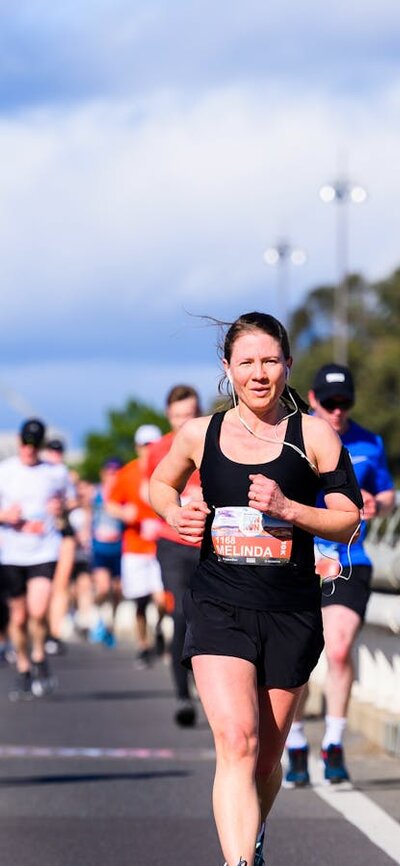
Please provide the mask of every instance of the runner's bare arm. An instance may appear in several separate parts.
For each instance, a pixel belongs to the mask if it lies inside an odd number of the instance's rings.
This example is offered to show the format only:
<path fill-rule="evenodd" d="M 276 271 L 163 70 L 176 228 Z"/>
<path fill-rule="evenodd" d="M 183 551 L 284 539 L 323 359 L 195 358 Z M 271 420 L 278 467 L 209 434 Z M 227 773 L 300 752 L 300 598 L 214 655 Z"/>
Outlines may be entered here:
<path fill-rule="evenodd" d="M 203 535 L 206 517 L 209 510 L 203 499 L 196 499 L 183 506 L 180 503 L 180 494 L 184 489 L 188 480 L 193 472 L 200 464 L 204 441 L 205 432 L 209 419 L 197 418 L 187 422 L 181 430 L 175 435 L 169 452 L 160 462 L 154 471 L 150 480 L 149 492 L 151 505 L 160 516 L 180 534 L 183 540 L 193 544 L 201 541 Z"/>
<path fill-rule="evenodd" d="M 360 521 L 360 512 L 356 505 L 343 493 L 330 493 L 325 496 L 326 509 L 304 505 L 286 497 L 275 482 L 260 474 L 250 476 L 249 505 L 263 511 L 274 517 L 280 517 L 304 530 L 328 540 L 345 543 L 350 540 Z M 327 422 L 317 418 L 305 416 L 304 435 L 308 458 L 317 466 L 320 473 L 336 470 L 342 446 L 340 439 Z"/>

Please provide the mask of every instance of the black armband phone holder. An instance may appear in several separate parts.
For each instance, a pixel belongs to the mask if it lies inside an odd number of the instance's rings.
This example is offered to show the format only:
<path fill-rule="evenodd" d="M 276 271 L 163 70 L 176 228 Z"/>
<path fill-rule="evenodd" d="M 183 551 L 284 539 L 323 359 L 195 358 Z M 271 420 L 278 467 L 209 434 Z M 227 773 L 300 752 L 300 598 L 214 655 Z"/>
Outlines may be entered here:
<path fill-rule="evenodd" d="M 342 446 L 336 470 L 320 473 L 321 490 L 324 494 L 333 493 L 341 493 L 346 496 L 360 509 L 363 507 L 363 500 L 358 483 L 351 461 L 349 454 L 346 448 Z"/>

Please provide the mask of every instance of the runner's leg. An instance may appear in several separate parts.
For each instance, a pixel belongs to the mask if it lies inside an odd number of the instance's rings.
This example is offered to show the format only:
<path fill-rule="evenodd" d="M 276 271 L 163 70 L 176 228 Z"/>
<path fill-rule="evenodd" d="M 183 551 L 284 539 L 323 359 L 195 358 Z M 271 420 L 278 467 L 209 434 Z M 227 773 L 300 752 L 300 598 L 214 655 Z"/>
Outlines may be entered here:
<path fill-rule="evenodd" d="M 47 633 L 47 618 L 50 602 L 52 585 L 50 580 L 45 577 L 34 577 L 27 581 L 27 600 L 28 622 L 32 645 L 31 653 L 32 661 L 36 663 L 44 661 L 45 655 L 45 648 L 44 646 Z"/>
<path fill-rule="evenodd" d="M 249 864 L 253 863 L 256 840 L 260 821 L 260 813 L 255 778 L 258 748 L 258 707 L 255 665 L 243 659 L 224 656 L 201 655 L 193 657 L 192 662 L 197 688 L 214 737 L 216 750 L 216 768 L 213 795 L 214 814 L 222 850 L 226 861 L 230 864 L 237 864 L 242 856 Z"/>
<path fill-rule="evenodd" d="M 61 629 L 63 620 L 68 610 L 69 600 L 69 584 L 73 568 L 76 543 L 73 537 L 66 537 L 62 539 L 57 565 L 52 584 L 51 598 L 49 612 L 49 628 L 51 636 L 57 639 L 61 638 Z"/>
<path fill-rule="evenodd" d="M 261 821 L 265 820 L 272 806 L 281 785 L 282 774 L 280 761 L 286 739 L 302 689 L 302 687 L 289 690 L 259 688 L 259 752 L 256 773 L 256 780 L 260 803 Z"/>
<path fill-rule="evenodd" d="M 16 655 L 16 664 L 18 672 L 23 673 L 27 672 L 30 668 L 30 664 L 28 640 L 28 630 L 27 626 L 28 618 L 26 595 L 15 598 L 9 598 L 9 605 L 10 612 L 9 633 Z"/>
<path fill-rule="evenodd" d="M 325 647 L 328 665 L 328 670 L 325 687 L 327 707 L 327 715 L 342 718 L 346 717 L 354 675 L 352 652 L 353 644 L 362 622 L 360 616 L 353 610 L 342 605 L 333 605 L 323 608 L 322 612 L 324 625 Z"/>

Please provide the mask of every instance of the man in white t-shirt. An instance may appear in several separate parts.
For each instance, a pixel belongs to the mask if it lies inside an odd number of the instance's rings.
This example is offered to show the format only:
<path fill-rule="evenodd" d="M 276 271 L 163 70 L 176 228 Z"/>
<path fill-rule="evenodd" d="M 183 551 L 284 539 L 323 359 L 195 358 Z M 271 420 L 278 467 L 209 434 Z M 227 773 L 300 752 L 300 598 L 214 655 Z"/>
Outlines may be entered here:
<path fill-rule="evenodd" d="M 39 697 L 53 690 L 55 682 L 49 671 L 45 656 L 44 644 L 47 630 L 47 616 L 51 593 L 51 583 L 59 552 L 61 537 L 56 526 L 56 517 L 61 508 L 68 484 L 68 472 L 60 472 L 60 466 L 53 466 L 40 460 L 39 453 L 45 434 L 45 426 L 38 418 L 25 421 L 20 430 L 18 455 L 3 461 L 0 465 L 0 517 L 2 541 L 2 574 L 10 610 L 10 637 L 14 645 L 17 661 L 17 682 L 9 693 L 10 700 L 29 699 L 34 695 Z"/>

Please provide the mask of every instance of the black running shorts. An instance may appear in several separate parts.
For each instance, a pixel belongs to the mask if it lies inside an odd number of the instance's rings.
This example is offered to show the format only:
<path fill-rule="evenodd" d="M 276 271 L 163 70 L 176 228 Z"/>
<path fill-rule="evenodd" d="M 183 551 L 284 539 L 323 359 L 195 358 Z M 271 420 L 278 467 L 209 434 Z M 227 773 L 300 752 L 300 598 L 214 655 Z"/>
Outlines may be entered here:
<path fill-rule="evenodd" d="M 2 577 L 4 584 L 5 592 L 8 598 L 17 598 L 25 595 L 28 581 L 35 578 L 42 577 L 52 580 L 55 572 L 56 562 L 49 562 L 41 564 L 26 566 L 2 564 Z"/>
<path fill-rule="evenodd" d="M 340 605 L 350 609 L 357 613 L 363 622 L 365 616 L 366 610 L 371 591 L 372 567 L 368 565 L 354 565 L 349 581 L 339 577 L 335 582 L 335 591 L 331 594 L 327 594 L 331 592 L 332 582 L 324 582 L 322 589 L 322 607 L 326 607 L 332 605 Z M 344 575 L 348 574 L 349 569 L 344 568 Z"/>
<path fill-rule="evenodd" d="M 275 612 L 246 609 L 215 600 L 200 598 L 188 589 L 184 598 L 184 608 L 187 626 L 182 658 L 182 663 L 187 667 L 191 667 L 191 658 L 198 655 L 220 655 L 241 658 L 254 664 L 257 671 L 257 681 L 259 686 L 270 688 L 292 689 L 305 684 L 318 660 L 324 645 L 321 609 L 310 611 L 281 611 Z"/>

